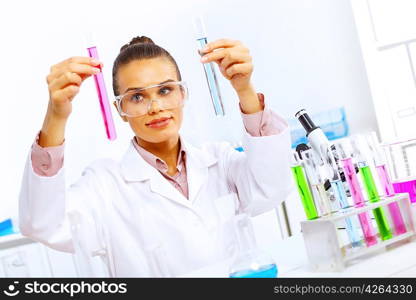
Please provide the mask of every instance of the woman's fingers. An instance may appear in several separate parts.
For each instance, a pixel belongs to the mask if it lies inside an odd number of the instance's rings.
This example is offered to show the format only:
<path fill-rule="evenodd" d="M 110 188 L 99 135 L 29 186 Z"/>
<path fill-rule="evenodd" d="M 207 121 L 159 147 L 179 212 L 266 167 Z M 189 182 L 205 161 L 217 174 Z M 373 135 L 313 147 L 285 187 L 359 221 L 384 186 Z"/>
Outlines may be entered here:
<path fill-rule="evenodd" d="M 224 73 L 226 74 L 229 79 L 230 79 L 236 75 L 247 76 L 245 75 L 250 75 L 253 70 L 253 65 L 250 63 L 244 63 L 240 64 L 235 64 L 226 69 Z"/>
<path fill-rule="evenodd" d="M 80 86 L 85 79 L 90 76 L 101 72 L 102 63 L 93 58 L 87 57 L 71 57 L 51 67 L 50 72 L 46 79 L 48 84 L 50 98 L 51 112 L 61 118 L 68 118 L 72 109 L 71 101 L 79 91 Z"/>
<path fill-rule="evenodd" d="M 80 75 L 87 75 L 87 77 L 96 74 L 100 72 L 102 67 L 102 63 L 95 59 L 87 57 L 72 57 L 61 62 L 51 67 L 49 77 L 57 78 L 67 71 L 77 73 Z"/>
<path fill-rule="evenodd" d="M 223 58 L 228 55 L 229 56 L 231 56 L 237 53 L 245 53 L 249 54 L 249 50 L 247 48 L 240 44 L 230 48 L 225 48 L 215 49 L 215 50 L 208 53 L 205 53 L 201 58 L 201 62 L 209 62 L 218 60 Z"/>
<path fill-rule="evenodd" d="M 251 62 L 252 60 L 251 56 L 248 53 L 244 52 L 234 52 L 236 53 L 232 53 L 232 55 L 226 55 L 219 63 L 220 70 L 223 72 L 227 69 L 232 65 L 238 63 L 242 63 Z"/>
<path fill-rule="evenodd" d="M 79 90 L 79 87 L 86 78 L 92 75 L 98 74 L 101 70 L 102 65 L 98 60 L 88 57 L 71 57 L 51 67 L 51 72 L 47 77 L 48 87 L 50 92 L 51 98 L 60 101 L 67 99 L 72 99 Z"/>
<path fill-rule="evenodd" d="M 55 99 L 55 102 L 64 102 L 71 101 L 79 91 L 80 87 L 75 85 L 68 85 L 68 86 L 62 89 L 57 90 L 51 93 L 51 98 Z"/>
<path fill-rule="evenodd" d="M 83 79 L 81 76 L 76 73 L 71 72 L 67 71 L 57 78 L 51 81 L 49 85 L 49 89 L 53 91 L 54 90 L 60 89 L 66 87 L 66 86 L 71 84 L 79 86 L 82 83 Z"/>
<path fill-rule="evenodd" d="M 202 55 L 203 54 L 208 53 L 216 49 L 223 48 L 227 48 L 234 47 L 238 45 L 241 45 L 241 42 L 236 40 L 228 39 L 221 39 L 214 41 L 210 42 L 200 51 Z"/>
<path fill-rule="evenodd" d="M 253 69 L 252 59 L 248 48 L 239 41 L 228 39 L 220 39 L 207 44 L 205 48 L 200 51 L 202 63 L 208 63 L 215 62 L 219 65 L 222 75 L 229 80 L 236 91 L 242 91 L 250 88 L 250 80 Z"/>
<path fill-rule="evenodd" d="M 86 64 L 99 67 L 101 64 L 101 62 L 94 58 L 88 57 L 71 57 L 57 64 L 58 65 L 68 65 L 73 63 L 80 64 Z"/>
<path fill-rule="evenodd" d="M 231 48 L 227 48 L 219 49 L 204 55 L 200 60 L 204 63 L 215 62 L 218 64 L 221 71 L 229 80 L 230 76 L 227 72 L 230 68 L 232 66 L 236 64 L 240 65 L 242 64 L 248 67 L 248 70 L 250 70 L 250 66 L 252 61 L 252 59 L 249 53 L 249 50 L 240 44 L 240 45 Z"/>
<path fill-rule="evenodd" d="M 90 65 L 76 63 L 72 63 L 67 66 L 66 71 L 67 71 L 79 74 L 80 75 L 89 75 L 89 76 L 97 74 L 101 72 L 100 68 L 94 67 Z"/>

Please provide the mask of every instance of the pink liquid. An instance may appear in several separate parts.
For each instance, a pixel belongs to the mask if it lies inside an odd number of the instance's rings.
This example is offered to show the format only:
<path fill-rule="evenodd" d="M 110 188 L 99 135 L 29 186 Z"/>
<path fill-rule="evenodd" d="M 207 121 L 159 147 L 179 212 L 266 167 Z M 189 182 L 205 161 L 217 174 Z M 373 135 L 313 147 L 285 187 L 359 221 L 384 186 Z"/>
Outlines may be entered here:
<path fill-rule="evenodd" d="M 416 179 L 412 179 L 412 180 L 398 182 L 394 182 L 393 184 L 394 190 L 396 193 L 408 193 L 411 201 L 412 203 L 416 203 Z"/>
<path fill-rule="evenodd" d="M 343 165 L 345 176 L 349 185 L 352 198 L 356 207 L 364 207 L 364 197 L 360 186 L 358 180 L 353 163 L 351 158 L 346 158 L 348 159 L 341 160 Z M 373 245 L 377 243 L 377 237 L 376 232 L 372 224 L 369 212 L 359 213 L 358 217 L 363 231 L 365 242 L 368 247 Z"/>
<path fill-rule="evenodd" d="M 98 96 L 104 124 L 106 130 L 107 138 L 110 140 L 116 140 L 116 133 L 114 124 L 111 112 L 109 101 L 105 85 L 103 73 L 101 72 L 95 75 L 94 74 L 94 79 L 97 91 Z M 88 50 L 89 56 L 98 60 L 98 53 L 96 47 L 89 47 Z"/>
<path fill-rule="evenodd" d="M 398 235 L 405 233 L 407 231 L 400 210 L 398 203 L 394 203 L 388 204 L 388 208 L 394 225 L 395 234 Z M 395 195 L 394 189 L 391 181 L 386 169 L 386 165 L 381 165 L 376 167 L 383 189 L 384 195 L 391 196 Z"/>

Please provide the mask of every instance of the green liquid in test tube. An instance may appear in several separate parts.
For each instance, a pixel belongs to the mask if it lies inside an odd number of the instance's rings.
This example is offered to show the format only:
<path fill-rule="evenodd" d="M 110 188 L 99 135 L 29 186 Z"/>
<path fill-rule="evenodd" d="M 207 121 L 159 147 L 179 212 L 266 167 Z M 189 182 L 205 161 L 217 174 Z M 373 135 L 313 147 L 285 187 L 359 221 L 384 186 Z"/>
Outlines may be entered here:
<path fill-rule="evenodd" d="M 308 220 L 310 220 L 318 218 L 318 214 L 314 202 L 313 197 L 311 192 L 302 166 L 300 165 L 296 165 L 291 167 L 295 180 L 300 197 Z"/>
<path fill-rule="evenodd" d="M 366 192 L 370 202 L 374 203 L 379 201 L 379 197 L 375 183 L 369 166 L 364 166 L 359 168 L 364 184 Z M 387 240 L 392 238 L 392 233 L 386 216 L 384 211 L 382 207 L 378 207 L 373 210 L 373 214 L 374 214 L 379 231 L 382 240 Z"/>

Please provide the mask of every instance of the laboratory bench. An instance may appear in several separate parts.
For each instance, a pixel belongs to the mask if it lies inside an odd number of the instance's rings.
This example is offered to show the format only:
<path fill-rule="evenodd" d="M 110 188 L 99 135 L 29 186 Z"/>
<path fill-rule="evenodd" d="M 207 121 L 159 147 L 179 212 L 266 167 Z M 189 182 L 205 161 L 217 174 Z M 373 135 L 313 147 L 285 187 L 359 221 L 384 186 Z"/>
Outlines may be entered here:
<path fill-rule="evenodd" d="M 416 241 L 408 241 L 387 250 L 382 248 L 378 252 L 356 260 L 345 267 L 344 271 L 322 273 L 312 271 L 309 265 L 302 235 L 300 233 L 283 240 L 277 241 L 264 246 L 261 249 L 269 253 L 274 259 L 278 268 L 278 277 L 379 277 L 416 277 Z M 232 261 L 225 260 L 215 264 L 187 274 L 181 277 L 228 277 L 228 267 Z"/>
<path fill-rule="evenodd" d="M 416 277 L 416 241 L 408 241 L 388 250 L 382 249 L 375 253 L 363 258 L 357 259 L 340 272 L 333 272 L 321 273 L 313 272 L 309 266 L 302 235 L 300 233 L 282 240 L 272 239 L 269 244 L 263 244 L 261 248 L 270 254 L 277 263 L 278 271 L 278 277 Z M 71 254 L 56 251 L 19 234 L 13 234 L 6 236 L 0 237 L 0 277 L 77 277 L 78 272 L 74 258 Z M 184 275 L 180 277 L 228 277 L 228 267 L 232 261 L 225 260 Z"/>
<path fill-rule="evenodd" d="M 37 242 L 18 233 L 8 235 L 0 236 L 0 277 L 76 277 L 78 274 L 73 255 L 53 250 Z"/>

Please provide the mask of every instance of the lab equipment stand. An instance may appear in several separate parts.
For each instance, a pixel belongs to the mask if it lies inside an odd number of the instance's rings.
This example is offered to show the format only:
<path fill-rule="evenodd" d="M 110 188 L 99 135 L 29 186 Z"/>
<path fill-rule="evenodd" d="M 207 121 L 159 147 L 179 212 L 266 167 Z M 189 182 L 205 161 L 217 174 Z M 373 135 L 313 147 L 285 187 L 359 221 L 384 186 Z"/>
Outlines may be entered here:
<path fill-rule="evenodd" d="M 312 220 L 308 220 L 301 222 L 301 227 L 308 259 L 312 270 L 316 272 L 333 272 L 342 271 L 346 266 L 366 257 L 378 254 L 376 253 L 393 247 L 398 246 L 402 243 L 416 240 L 416 205 L 411 203 L 408 194 L 397 194 L 394 196 L 380 199 L 380 201 L 374 203 L 368 202 L 364 207 L 353 207 L 338 212 L 331 215 Z M 372 215 L 373 210 L 380 207 L 386 207 L 392 203 L 397 203 L 401 211 L 407 232 L 393 237 L 387 240 L 383 240 L 379 237 L 376 244 L 368 247 L 367 248 L 363 242 L 363 246 L 359 248 L 354 248 L 349 244 L 343 243 L 342 235 L 345 234 L 345 229 L 339 226 L 348 218 L 355 217 L 362 213 L 369 213 Z"/>

